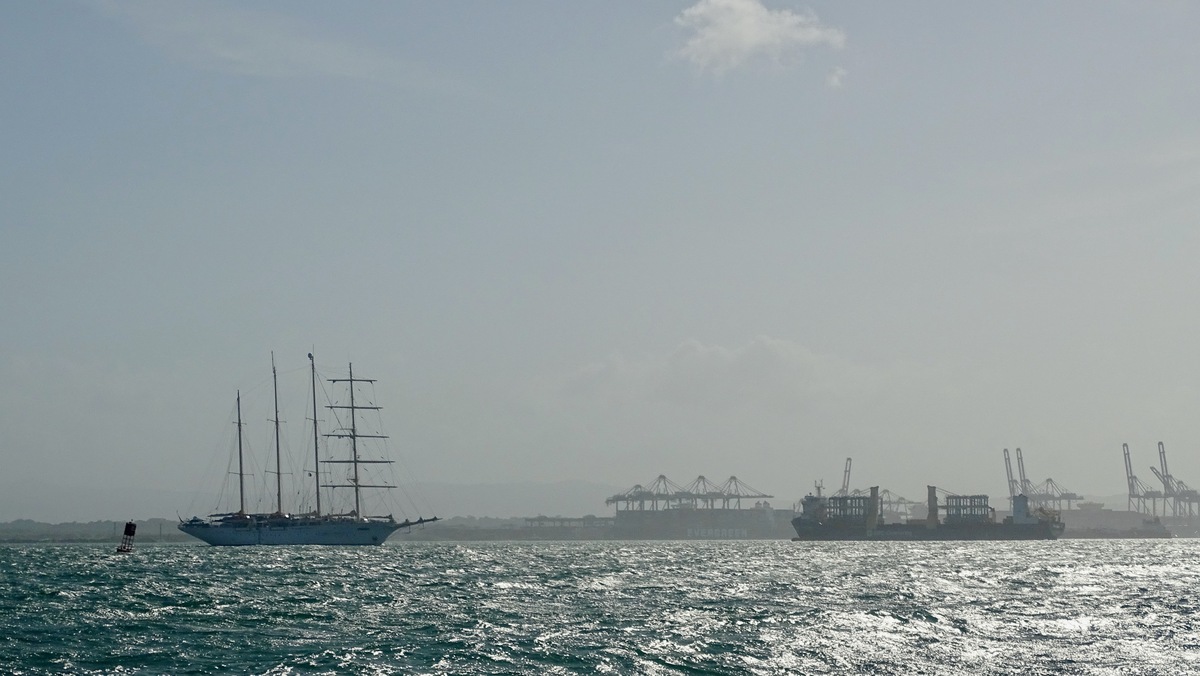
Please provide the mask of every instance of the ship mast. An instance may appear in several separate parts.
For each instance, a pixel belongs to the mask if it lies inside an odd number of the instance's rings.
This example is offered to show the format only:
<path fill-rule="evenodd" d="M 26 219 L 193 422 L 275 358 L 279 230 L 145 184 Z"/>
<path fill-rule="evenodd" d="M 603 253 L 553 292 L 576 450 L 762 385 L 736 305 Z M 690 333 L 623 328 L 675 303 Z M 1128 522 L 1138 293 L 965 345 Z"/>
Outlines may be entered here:
<path fill-rule="evenodd" d="M 363 515 L 361 509 L 361 488 L 395 488 L 391 485 L 381 484 L 361 484 L 360 478 L 359 464 L 390 464 L 391 460 L 371 460 L 359 458 L 357 439 L 370 438 L 385 439 L 387 435 L 365 434 L 357 432 L 357 410 L 380 410 L 381 407 L 372 405 L 360 405 L 355 403 L 355 383 L 375 383 L 373 379 L 354 378 L 352 362 L 349 366 L 349 377 L 345 379 L 329 379 L 331 383 L 348 383 L 350 392 L 349 405 L 327 405 L 331 409 L 346 409 L 350 411 L 349 429 L 344 428 L 339 432 L 326 434 L 326 437 L 349 438 L 351 442 L 351 453 L 348 460 L 327 460 L 322 462 L 331 463 L 351 464 L 353 468 L 350 483 L 344 484 L 326 484 L 325 487 L 338 488 L 354 488 L 354 517 L 362 519 Z"/>
<path fill-rule="evenodd" d="M 273 351 L 271 357 L 274 394 L 274 425 L 276 460 L 277 492 L 277 514 L 282 514 L 282 470 L 281 461 L 279 415 L 278 412 L 278 394 L 276 370 Z"/>
<path fill-rule="evenodd" d="M 361 516 L 360 495 L 359 460 L 357 441 L 356 414 L 353 369 L 352 371 L 352 362 L 349 366 L 350 396 L 351 430 L 351 439 L 353 467 L 353 475 L 355 510 L 356 517 Z"/>
<path fill-rule="evenodd" d="M 243 455 L 243 451 L 242 428 L 243 424 L 241 415 L 240 394 L 240 390 L 237 390 L 237 432 L 239 469 L 238 473 L 239 479 L 239 515 L 245 514 L 245 497 Z"/>
<path fill-rule="evenodd" d="M 320 493 L 320 458 L 318 444 L 317 409 L 315 361 L 312 352 L 307 354 L 310 360 L 313 404 L 313 427 L 314 449 L 314 469 L 316 488 L 316 515 L 320 516 L 321 512 Z"/>

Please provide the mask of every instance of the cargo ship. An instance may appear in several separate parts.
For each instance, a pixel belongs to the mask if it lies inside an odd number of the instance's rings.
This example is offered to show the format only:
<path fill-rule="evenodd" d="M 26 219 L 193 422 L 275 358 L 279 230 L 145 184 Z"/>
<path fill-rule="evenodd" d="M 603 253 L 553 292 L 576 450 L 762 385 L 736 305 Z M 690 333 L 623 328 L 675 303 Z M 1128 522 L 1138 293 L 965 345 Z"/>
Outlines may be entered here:
<path fill-rule="evenodd" d="M 797 535 L 793 541 L 883 540 L 892 541 L 977 540 L 1054 540 L 1062 534 L 1064 525 L 1057 513 L 1046 509 L 1031 510 L 1027 495 L 1014 496 L 1012 515 L 998 521 L 986 495 L 947 495 L 940 505 L 936 487 L 928 486 L 927 517 L 896 523 L 885 523 L 881 515 L 879 489 L 872 486 L 869 495 L 822 496 L 819 487 L 816 495 L 809 495 L 802 499 L 802 512 L 791 521 Z"/>

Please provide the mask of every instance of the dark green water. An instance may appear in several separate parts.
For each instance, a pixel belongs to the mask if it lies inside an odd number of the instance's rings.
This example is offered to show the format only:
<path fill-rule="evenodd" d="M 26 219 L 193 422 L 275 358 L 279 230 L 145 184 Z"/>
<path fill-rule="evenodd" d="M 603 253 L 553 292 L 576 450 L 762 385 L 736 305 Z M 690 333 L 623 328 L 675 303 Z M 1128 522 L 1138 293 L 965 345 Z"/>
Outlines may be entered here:
<path fill-rule="evenodd" d="M 0 546 L 0 672 L 21 674 L 72 673 L 584 674 L 987 673 L 1179 674 L 1200 672 L 1200 572 L 1194 540 L 1004 543 L 838 543 L 730 542 L 393 544 L 380 548 L 212 548 L 201 546 L 146 546 L 120 557 L 108 546 Z"/>

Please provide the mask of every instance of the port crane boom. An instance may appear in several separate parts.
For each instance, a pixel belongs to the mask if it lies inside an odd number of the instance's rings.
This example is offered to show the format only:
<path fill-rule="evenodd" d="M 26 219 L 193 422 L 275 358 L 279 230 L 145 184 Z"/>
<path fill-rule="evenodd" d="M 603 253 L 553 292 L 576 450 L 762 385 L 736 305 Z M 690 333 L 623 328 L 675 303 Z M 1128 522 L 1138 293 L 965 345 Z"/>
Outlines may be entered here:
<path fill-rule="evenodd" d="M 849 495 L 849 490 L 852 462 L 852 458 L 848 457 L 846 459 L 842 485 L 840 490 L 835 495 L 844 496 Z"/>
<path fill-rule="evenodd" d="M 1012 499 L 1017 495 L 1022 493 L 1021 485 L 1014 479 L 1009 451 L 1006 447 L 1003 451 L 1007 480 L 1007 485 L 1011 504 Z"/>

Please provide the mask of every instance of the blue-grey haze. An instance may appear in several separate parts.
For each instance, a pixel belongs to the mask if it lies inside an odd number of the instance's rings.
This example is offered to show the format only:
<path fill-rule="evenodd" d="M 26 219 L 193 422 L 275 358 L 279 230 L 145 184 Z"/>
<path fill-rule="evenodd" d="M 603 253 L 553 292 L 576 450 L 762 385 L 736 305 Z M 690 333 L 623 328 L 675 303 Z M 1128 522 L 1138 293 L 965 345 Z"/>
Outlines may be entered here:
<path fill-rule="evenodd" d="M 627 487 L 664 473 L 678 482 L 734 475 L 789 502 L 822 477 L 834 484 L 845 456 L 856 458 L 856 486 L 879 484 L 913 498 L 930 483 L 961 493 L 1005 493 L 1000 449 L 1023 446 L 1035 482 L 1050 476 L 1078 493 L 1111 495 L 1125 488 L 1119 444 L 1129 442 L 1144 479 L 1157 441 L 1166 441 L 1176 475 L 1200 486 L 1195 290 L 1200 287 L 1200 39 L 1200 6 L 1188 2 L 930 3 L 919 6 L 788 0 L 687 0 L 663 3 L 385 3 L 347 8 L 309 1 L 171 3 L 88 0 L 0 4 L 0 493 L 36 485 L 35 496 L 0 511 L 0 519 L 169 516 L 214 457 L 227 458 L 225 419 L 236 390 L 262 385 L 272 349 L 293 380 L 285 411 L 293 440 L 303 440 L 305 355 L 376 378 L 393 442 L 417 481 L 461 484 L 581 481 Z M 97 486 L 134 502 L 99 514 L 86 491 Z"/>

